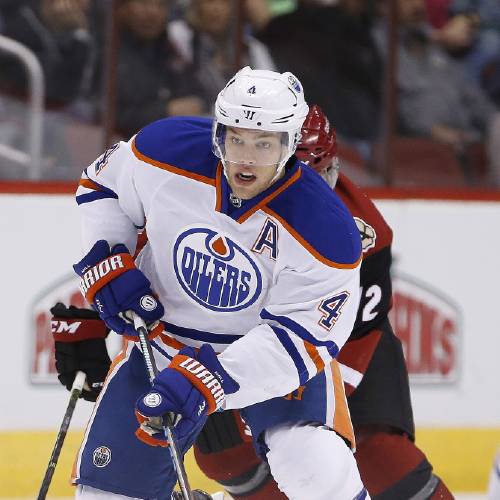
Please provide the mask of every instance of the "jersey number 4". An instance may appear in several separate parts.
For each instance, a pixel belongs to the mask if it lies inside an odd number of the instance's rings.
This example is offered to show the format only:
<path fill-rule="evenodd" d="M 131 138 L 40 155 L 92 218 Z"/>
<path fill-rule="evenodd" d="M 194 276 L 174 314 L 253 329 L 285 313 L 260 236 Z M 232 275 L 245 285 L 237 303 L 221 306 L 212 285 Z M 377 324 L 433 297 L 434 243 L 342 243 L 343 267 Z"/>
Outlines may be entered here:
<path fill-rule="evenodd" d="M 343 307 L 345 303 L 348 299 L 350 294 L 346 291 L 344 291 L 331 297 L 327 298 L 322 301 L 318 307 L 319 311 L 322 313 L 322 317 L 317 324 L 329 331 L 332 330 L 331 329 L 338 319 L 341 313 Z"/>

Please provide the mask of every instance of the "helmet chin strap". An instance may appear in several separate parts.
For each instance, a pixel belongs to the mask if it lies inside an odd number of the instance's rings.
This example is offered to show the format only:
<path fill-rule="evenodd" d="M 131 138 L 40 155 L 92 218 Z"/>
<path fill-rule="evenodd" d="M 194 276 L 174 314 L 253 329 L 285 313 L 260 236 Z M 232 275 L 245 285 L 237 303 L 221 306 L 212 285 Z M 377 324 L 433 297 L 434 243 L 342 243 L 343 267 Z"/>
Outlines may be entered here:
<path fill-rule="evenodd" d="M 271 178 L 270 185 L 271 185 L 275 182 L 280 178 L 286 164 L 289 158 L 288 158 L 285 160 L 280 162 L 277 167 L 276 172 L 272 179 Z"/>
<path fill-rule="evenodd" d="M 232 192 L 230 192 L 229 195 L 229 199 L 231 204 L 236 208 L 240 208 L 242 205 L 242 199 L 237 196 Z M 223 167 L 223 172 L 225 177 L 228 184 L 229 186 L 229 180 L 227 172 L 227 163 L 223 157 L 222 152 L 220 157 Z"/>

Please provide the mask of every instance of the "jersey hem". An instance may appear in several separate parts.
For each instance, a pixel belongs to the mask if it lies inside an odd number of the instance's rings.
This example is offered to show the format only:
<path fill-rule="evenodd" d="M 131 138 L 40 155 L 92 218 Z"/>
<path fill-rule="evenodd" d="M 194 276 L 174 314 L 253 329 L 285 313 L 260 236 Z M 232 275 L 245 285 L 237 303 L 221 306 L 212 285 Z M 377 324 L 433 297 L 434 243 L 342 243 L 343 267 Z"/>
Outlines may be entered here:
<path fill-rule="evenodd" d="M 78 478 L 72 483 L 75 485 L 89 486 L 93 488 L 101 490 L 106 493 L 106 492 L 111 493 L 118 494 L 134 498 L 155 498 L 158 496 L 155 494 L 145 494 L 145 492 L 134 491 L 130 490 L 114 485 L 96 481 L 89 480 L 82 478 Z"/>

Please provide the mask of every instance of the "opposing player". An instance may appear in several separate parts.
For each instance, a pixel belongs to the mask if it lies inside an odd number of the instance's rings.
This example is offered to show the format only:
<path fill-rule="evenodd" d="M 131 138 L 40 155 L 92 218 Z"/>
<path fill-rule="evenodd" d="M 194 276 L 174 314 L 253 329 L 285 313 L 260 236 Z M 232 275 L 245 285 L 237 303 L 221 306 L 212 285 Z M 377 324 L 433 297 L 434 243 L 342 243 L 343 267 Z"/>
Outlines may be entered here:
<path fill-rule="evenodd" d="M 232 78 L 216 99 L 215 120 L 199 118 L 164 119 L 147 126 L 127 143 L 120 143 L 85 170 L 76 195 L 83 221 L 84 258 L 73 267 L 81 277 L 81 291 L 110 329 L 131 339 L 113 364 L 95 406 L 76 464 L 77 497 L 82 499 L 135 498 L 169 499 L 176 479 L 162 434 L 149 419 L 171 411 L 180 417 L 174 432 L 183 453 L 191 446 L 209 415 L 220 410 L 240 409 L 252 433 L 255 445 L 285 495 L 290 499 L 347 500 L 367 498 L 351 449 L 354 440 L 336 356 L 352 330 L 358 305 L 361 244 L 355 222 L 342 202 L 315 173 L 292 157 L 308 110 L 300 83 L 292 74 L 243 69 Z M 134 312 L 148 323 L 156 360 L 161 371 L 150 388 L 131 319 Z M 147 227 L 148 242 L 134 263 L 137 228 Z M 286 397 L 299 387 L 301 398 Z"/>
<path fill-rule="evenodd" d="M 352 212 L 361 236 L 364 256 L 361 268 L 361 298 L 353 332 L 337 358 L 340 363 L 356 437 L 357 451 L 355 455 L 363 481 L 372 498 L 383 500 L 432 499 L 449 499 L 453 497 L 439 478 L 434 475 L 430 463 L 414 443 L 415 435 L 407 372 L 400 342 L 393 332 L 388 319 L 392 292 L 390 275 L 392 231 L 369 198 L 344 175 L 339 170 L 335 132 L 318 106 L 312 106 L 302 128 L 302 138 L 295 155 L 320 173 Z M 220 482 L 235 500 L 274 500 L 286 498 L 276 485 L 266 464 L 254 453 L 248 430 L 236 411 L 210 416 L 196 443 L 195 454 L 199 466 L 211 478 Z M 317 221 L 310 219 L 309 224 L 314 225 Z M 299 397 L 298 391 L 290 397 Z M 328 232 L 328 224 L 322 230 Z"/>

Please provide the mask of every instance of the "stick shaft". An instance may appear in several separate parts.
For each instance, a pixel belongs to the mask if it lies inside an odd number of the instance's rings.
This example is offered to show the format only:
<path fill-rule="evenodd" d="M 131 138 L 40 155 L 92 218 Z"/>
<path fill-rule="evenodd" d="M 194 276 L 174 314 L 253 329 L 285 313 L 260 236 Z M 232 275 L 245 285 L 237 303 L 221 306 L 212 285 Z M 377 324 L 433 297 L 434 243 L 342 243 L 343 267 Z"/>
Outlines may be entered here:
<path fill-rule="evenodd" d="M 72 417 L 78 399 L 82 391 L 85 380 L 85 374 L 79 370 L 76 375 L 72 387 L 70 397 L 55 443 L 37 498 L 37 500 L 45 500 L 58 460 Z"/>
<path fill-rule="evenodd" d="M 163 429 L 168 443 L 171 456 L 177 475 L 179 486 L 185 500 L 193 500 L 193 495 L 188 480 L 183 461 L 173 435 L 170 417 L 167 415 L 162 419 Z M 152 382 L 158 373 L 158 371 L 152 350 L 151 344 L 148 338 L 148 331 L 143 319 L 134 314 L 134 326 L 139 336 L 139 340 L 150 382 Z"/>

